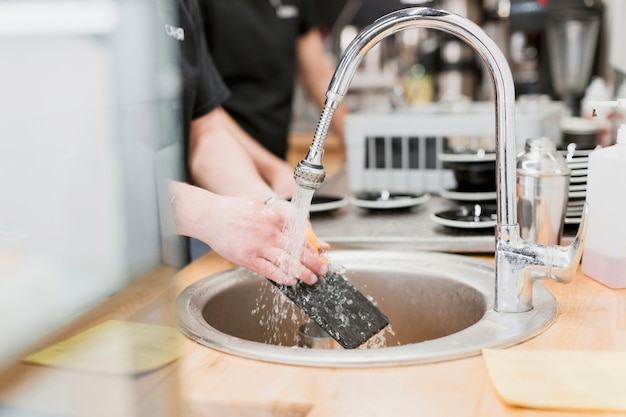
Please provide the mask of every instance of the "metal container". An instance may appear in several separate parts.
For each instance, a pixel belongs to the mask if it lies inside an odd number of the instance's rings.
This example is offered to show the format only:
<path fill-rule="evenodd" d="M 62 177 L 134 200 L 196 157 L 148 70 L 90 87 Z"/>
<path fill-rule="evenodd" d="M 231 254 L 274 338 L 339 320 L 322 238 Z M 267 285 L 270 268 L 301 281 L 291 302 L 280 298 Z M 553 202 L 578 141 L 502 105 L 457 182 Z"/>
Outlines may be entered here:
<path fill-rule="evenodd" d="M 318 325 L 314 322 L 308 322 L 301 325 L 298 330 L 298 346 L 317 349 L 342 349 L 344 348 L 329 335 Z"/>
<path fill-rule="evenodd" d="M 556 144 L 551 139 L 544 137 L 526 139 L 525 150 L 517 157 L 517 184 L 518 220 L 521 230 L 521 237 L 526 240 L 548 245 L 560 244 L 568 198 L 569 184 L 571 171 L 569 169 L 565 159 L 556 149 Z"/>

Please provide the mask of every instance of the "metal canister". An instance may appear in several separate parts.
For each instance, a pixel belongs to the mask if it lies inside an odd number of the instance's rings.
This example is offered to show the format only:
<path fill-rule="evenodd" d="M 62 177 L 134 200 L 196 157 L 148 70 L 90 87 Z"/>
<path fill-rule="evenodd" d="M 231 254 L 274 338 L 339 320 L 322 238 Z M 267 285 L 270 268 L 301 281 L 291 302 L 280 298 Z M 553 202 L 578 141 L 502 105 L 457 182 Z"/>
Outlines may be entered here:
<path fill-rule="evenodd" d="M 313 322 L 308 322 L 299 326 L 298 335 L 298 346 L 303 347 L 319 349 L 343 349 L 341 345 L 323 330 L 320 326 Z"/>
<path fill-rule="evenodd" d="M 568 201 L 569 185 L 571 172 L 564 157 L 557 151 L 555 142 L 545 137 L 527 139 L 524 150 L 517 158 L 517 182 L 518 220 L 521 230 L 521 237 L 526 240 L 548 245 L 558 244 L 561 240 L 566 209 Z"/>

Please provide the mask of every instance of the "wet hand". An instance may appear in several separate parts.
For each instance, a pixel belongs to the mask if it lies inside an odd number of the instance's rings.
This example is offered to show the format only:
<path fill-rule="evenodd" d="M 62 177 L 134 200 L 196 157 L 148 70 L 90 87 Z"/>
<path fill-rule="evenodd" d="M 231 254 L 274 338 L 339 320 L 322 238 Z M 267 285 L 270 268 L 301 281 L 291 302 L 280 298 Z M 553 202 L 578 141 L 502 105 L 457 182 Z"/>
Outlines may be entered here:
<path fill-rule="evenodd" d="M 295 215 L 295 210 L 285 207 L 279 209 L 273 205 L 269 207 L 260 202 L 231 197 L 222 197 L 218 210 L 222 216 L 212 216 L 207 227 L 211 238 L 202 239 L 217 252 L 230 261 L 256 272 L 280 284 L 295 285 L 299 280 L 307 284 L 314 284 L 320 276 L 325 275 L 329 269 L 319 254 L 319 248 L 328 249 L 328 245 L 322 242 L 316 247 L 306 239 L 298 261 L 285 250 L 289 247 L 290 238 L 284 234 L 285 225 L 291 215 Z M 276 206 L 292 206 L 286 202 Z"/>

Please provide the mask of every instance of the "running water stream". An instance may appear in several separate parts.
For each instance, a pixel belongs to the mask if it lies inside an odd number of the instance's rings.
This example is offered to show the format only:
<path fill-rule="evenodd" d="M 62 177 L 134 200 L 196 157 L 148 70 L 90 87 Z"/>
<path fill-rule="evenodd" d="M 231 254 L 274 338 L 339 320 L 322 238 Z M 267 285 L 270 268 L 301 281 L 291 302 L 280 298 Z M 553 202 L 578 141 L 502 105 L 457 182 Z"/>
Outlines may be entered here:
<path fill-rule="evenodd" d="M 277 333 L 283 320 L 291 320 L 294 324 L 302 320 L 302 315 L 298 314 L 292 302 L 274 287 L 270 286 L 261 286 L 261 292 L 257 299 L 255 308 L 251 313 L 260 316 L 259 324 L 266 327 L 265 335 L 267 343 L 278 343 L 281 339 L 281 335 Z M 284 267 L 287 274 L 292 277 L 297 276 L 294 270 L 300 263 L 305 236 L 304 231 L 305 225 L 308 219 L 311 202 L 315 190 L 305 188 L 298 185 L 291 201 L 295 208 L 295 215 L 287 220 L 283 232 L 288 238 L 288 245 L 284 250 L 287 255 L 285 259 Z M 268 305 L 272 307 L 267 309 Z"/>
<path fill-rule="evenodd" d="M 288 245 L 285 249 L 287 256 L 287 262 L 285 266 L 285 271 L 289 277 L 297 277 L 297 268 L 300 263 L 305 237 L 304 231 L 306 223 L 308 219 L 312 198 L 315 190 L 302 187 L 298 185 L 291 201 L 295 208 L 295 216 L 291 218 L 286 222 L 283 232 L 288 238 Z"/>

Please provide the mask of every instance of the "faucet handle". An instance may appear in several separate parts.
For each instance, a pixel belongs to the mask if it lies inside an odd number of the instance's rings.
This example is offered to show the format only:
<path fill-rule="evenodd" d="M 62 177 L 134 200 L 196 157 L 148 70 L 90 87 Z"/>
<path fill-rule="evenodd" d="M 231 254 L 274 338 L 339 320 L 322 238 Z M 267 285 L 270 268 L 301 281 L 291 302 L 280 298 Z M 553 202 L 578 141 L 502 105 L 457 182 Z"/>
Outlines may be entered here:
<path fill-rule="evenodd" d="M 588 205 L 586 201 L 583 206 L 583 210 L 579 227 L 574 241 L 569 246 L 562 246 L 558 245 L 553 247 L 555 251 L 551 265 L 550 276 L 554 281 L 565 283 L 569 283 L 575 275 L 581 260 L 582 256 L 588 221 Z"/>
<path fill-rule="evenodd" d="M 502 272 L 496 276 L 497 283 L 496 287 L 495 310 L 501 312 L 524 312 L 532 309 L 532 294 L 533 282 L 537 280 L 549 279 L 562 283 L 568 283 L 572 281 L 580 264 L 587 227 L 587 203 L 585 203 L 578 232 L 573 242 L 567 246 L 555 245 L 548 246 L 543 244 L 514 239 L 504 239 L 495 254 L 497 268 Z M 516 292 L 507 291 L 508 288 L 516 288 Z"/>

